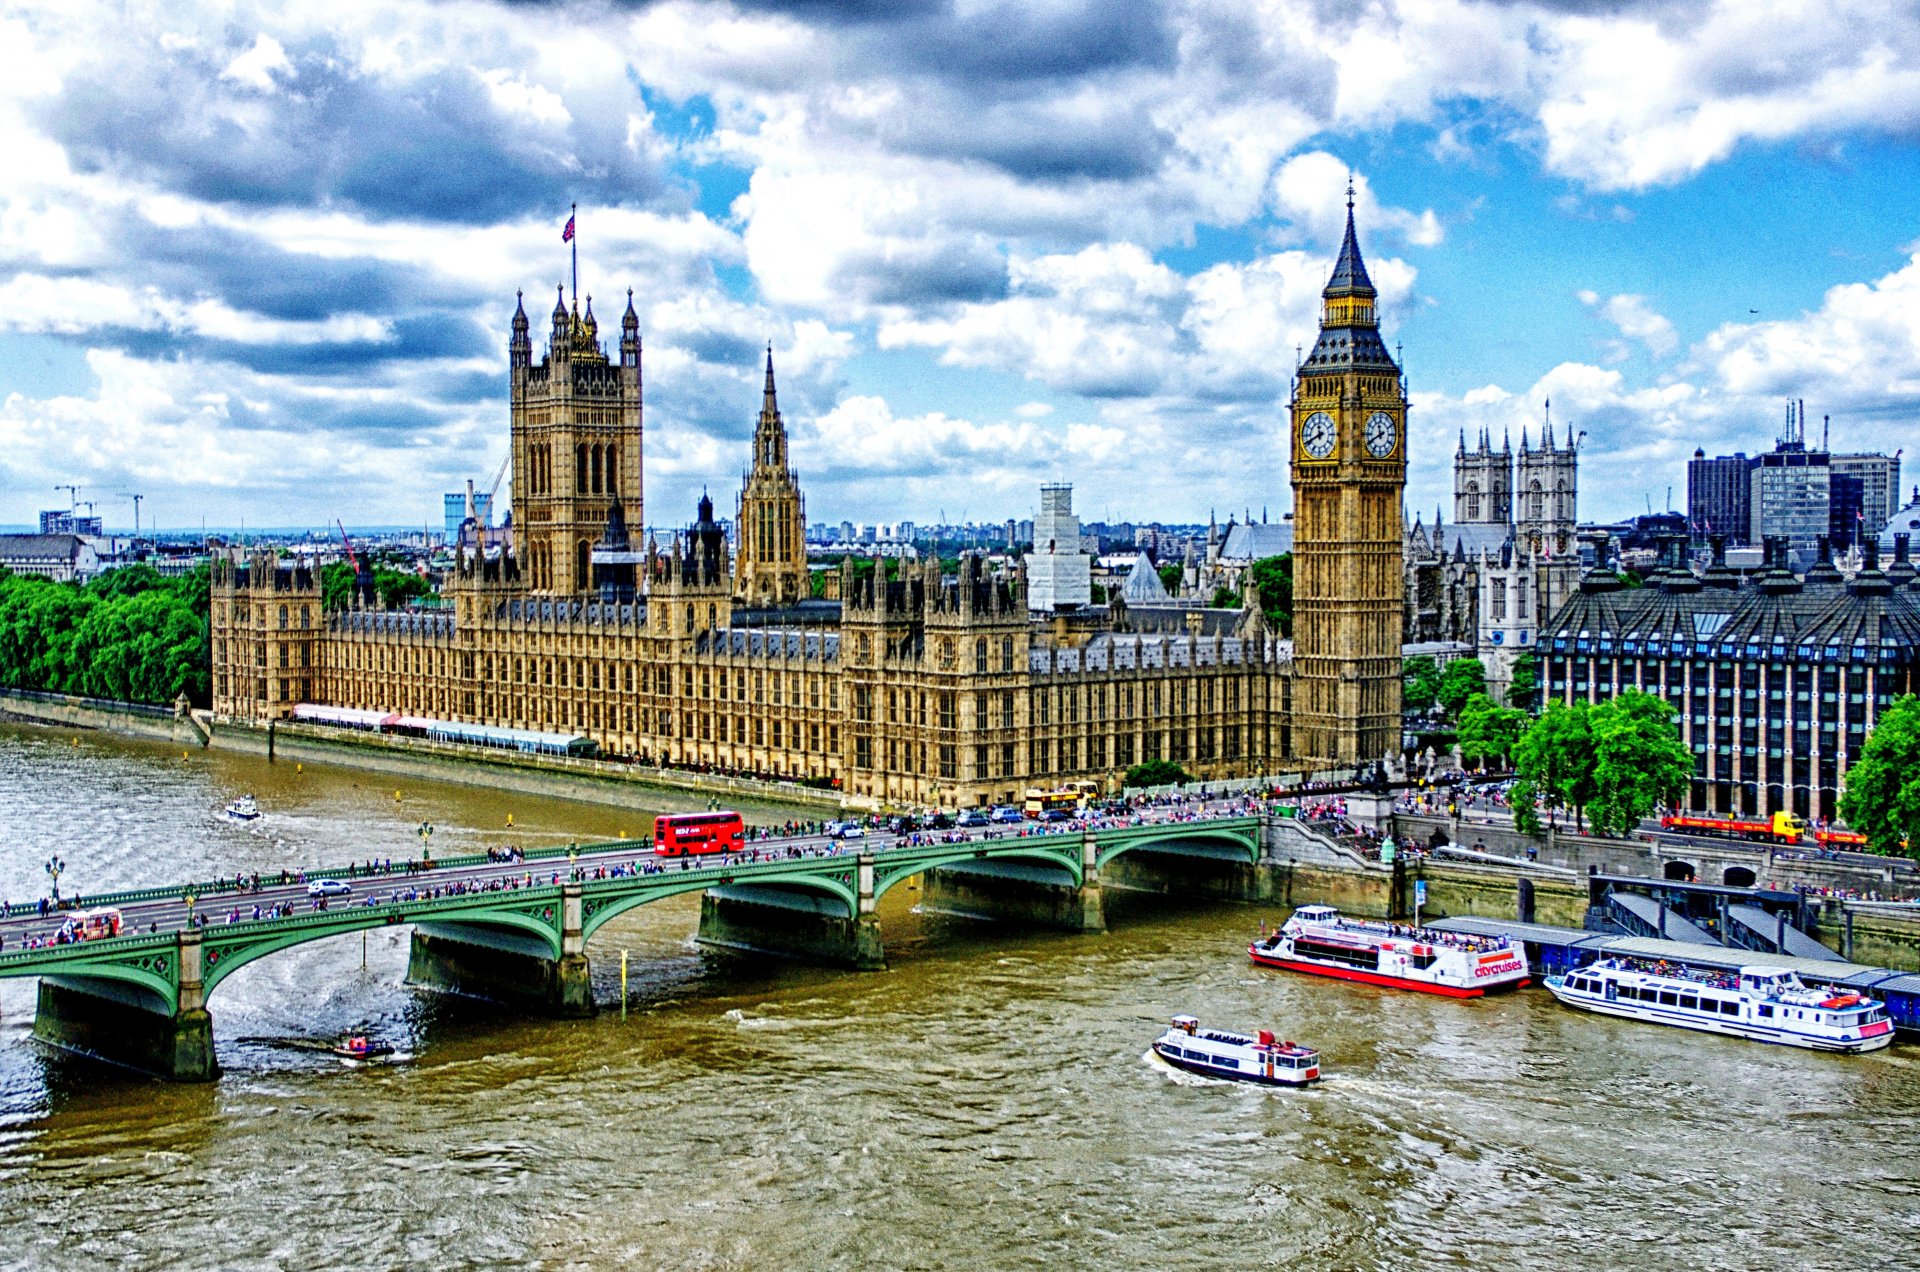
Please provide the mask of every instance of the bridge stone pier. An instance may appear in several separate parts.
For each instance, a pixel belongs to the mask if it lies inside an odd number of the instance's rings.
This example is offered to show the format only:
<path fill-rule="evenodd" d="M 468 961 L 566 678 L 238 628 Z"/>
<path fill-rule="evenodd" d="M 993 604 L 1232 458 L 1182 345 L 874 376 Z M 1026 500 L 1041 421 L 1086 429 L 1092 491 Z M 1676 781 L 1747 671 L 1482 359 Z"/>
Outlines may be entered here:
<path fill-rule="evenodd" d="M 850 916 L 844 900 L 836 894 L 799 886 L 776 884 L 756 885 L 726 884 L 703 892 L 697 940 L 707 945 L 769 954 L 853 970 L 882 970 L 886 965 L 883 939 L 875 907 L 875 865 L 872 856 L 857 857 L 852 873 L 856 891 L 854 911 Z"/>
<path fill-rule="evenodd" d="M 201 939 L 197 933 L 179 933 L 170 952 L 163 945 L 146 960 L 151 975 L 144 977 L 53 975 L 40 978 L 33 1036 L 42 1043 L 179 1082 L 210 1082 L 218 1076 L 210 1015 L 206 1010 Z M 165 982 L 177 974 L 177 988 Z M 176 969 L 164 966 L 170 956 Z"/>
<path fill-rule="evenodd" d="M 549 942 L 513 927 L 471 922 L 421 922 L 416 924 L 410 950 L 408 980 L 415 984 L 563 1018 L 584 1018 L 595 1014 L 590 964 L 584 952 L 582 889 L 576 882 L 562 885 L 560 901 L 560 958 L 554 959 Z"/>
<path fill-rule="evenodd" d="M 1106 924 L 1096 838 L 1090 832 L 1079 841 L 1079 871 L 1044 857 L 983 857 L 926 870 L 922 906 L 928 912 L 1019 923 L 1078 933 L 1106 931 Z"/>

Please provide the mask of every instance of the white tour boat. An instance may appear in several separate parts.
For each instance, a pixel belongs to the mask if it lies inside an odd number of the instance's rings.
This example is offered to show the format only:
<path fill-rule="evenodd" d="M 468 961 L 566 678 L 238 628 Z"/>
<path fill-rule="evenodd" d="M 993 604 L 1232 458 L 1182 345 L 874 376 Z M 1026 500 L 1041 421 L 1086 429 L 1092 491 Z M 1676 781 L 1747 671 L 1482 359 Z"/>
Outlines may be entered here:
<path fill-rule="evenodd" d="M 236 821 L 249 821 L 257 819 L 263 815 L 252 795 L 248 794 L 232 800 L 225 806 L 224 814 L 228 819 Z"/>
<path fill-rule="evenodd" d="M 1174 1016 L 1168 1030 L 1151 1044 L 1153 1052 L 1170 1065 L 1198 1075 L 1279 1086 L 1303 1086 L 1320 1080 L 1319 1051 L 1288 1040 L 1276 1042 L 1272 1031 L 1260 1030 L 1255 1037 L 1223 1030 L 1201 1029 L 1195 1016 Z"/>
<path fill-rule="evenodd" d="M 1792 970 L 1761 965 L 1742 967 L 1738 973 L 1683 967 L 1629 958 L 1611 958 L 1544 980 L 1549 991 L 1563 1004 L 1598 1013 L 1808 1049 L 1849 1053 L 1871 1051 L 1890 1045 L 1895 1029 L 1882 1003 L 1855 993 L 1807 986 Z"/>
<path fill-rule="evenodd" d="M 1249 955 L 1255 964 L 1376 985 L 1461 997 L 1477 997 L 1495 991 L 1527 985 L 1529 968 L 1523 948 L 1503 936 L 1476 936 L 1441 932 L 1405 924 L 1345 917 L 1330 905 L 1300 906 L 1281 929 L 1249 946 Z"/>

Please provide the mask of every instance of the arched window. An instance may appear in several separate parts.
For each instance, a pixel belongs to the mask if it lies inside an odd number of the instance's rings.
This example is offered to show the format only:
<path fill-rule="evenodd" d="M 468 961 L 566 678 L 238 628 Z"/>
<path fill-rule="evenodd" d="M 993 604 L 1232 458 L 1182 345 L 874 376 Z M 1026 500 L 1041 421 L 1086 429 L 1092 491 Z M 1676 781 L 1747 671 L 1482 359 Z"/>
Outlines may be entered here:
<path fill-rule="evenodd" d="M 1477 482 L 1469 481 L 1466 487 L 1465 510 L 1465 518 L 1470 521 L 1477 521 L 1480 515 L 1481 501 L 1479 486 Z"/>
<path fill-rule="evenodd" d="M 575 590 L 582 591 L 586 590 L 591 586 L 590 569 L 590 548 L 587 540 L 581 539 L 576 544 L 576 561 Z"/>
<path fill-rule="evenodd" d="M 602 489 L 602 466 L 603 452 L 599 446 L 594 446 L 591 451 L 591 471 L 590 488 L 593 493 L 600 493 Z"/>
<path fill-rule="evenodd" d="M 709 608 L 708 625 L 710 630 L 718 630 L 717 605 L 710 604 Z"/>
<path fill-rule="evenodd" d="M 1008 636 L 1002 638 L 1002 671 L 1010 671 L 1014 670 L 1014 643 L 1012 637 Z"/>
<path fill-rule="evenodd" d="M 977 639 L 975 645 L 975 673 L 983 674 L 988 671 L 988 649 L 987 640 L 983 637 Z"/>
<path fill-rule="evenodd" d="M 582 442 L 576 446 L 575 469 L 575 487 L 576 493 L 581 494 L 587 493 L 588 462 L 588 447 Z"/>
<path fill-rule="evenodd" d="M 617 494 L 620 488 L 618 479 L 619 467 L 618 461 L 619 449 L 617 445 L 608 445 L 606 449 L 606 491 Z"/>
<path fill-rule="evenodd" d="M 1543 514 L 1543 491 L 1541 483 L 1537 478 L 1530 483 L 1528 495 L 1527 510 L 1529 520 L 1540 520 Z"/>
<path fill-rule="evenodd" d="M 686 607 L 686 633 L 691 634 L 694 630 L 696 620 L 695 615 L 695 608 L 690 602 Z"/>

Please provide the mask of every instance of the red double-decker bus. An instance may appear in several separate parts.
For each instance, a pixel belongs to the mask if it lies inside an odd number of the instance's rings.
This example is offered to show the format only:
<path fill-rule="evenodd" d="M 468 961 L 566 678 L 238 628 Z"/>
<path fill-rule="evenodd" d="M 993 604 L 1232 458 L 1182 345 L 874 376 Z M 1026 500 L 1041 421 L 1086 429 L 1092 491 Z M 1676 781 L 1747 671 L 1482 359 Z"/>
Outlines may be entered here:
<path fill-rule="evenodd" d="M 744 822 L 737 812 L 717 811 L 716 812 L 663 814 L 655 818 L 654 841 L 656 854 L 666 856 L 735 852 L 744 847 Z"/>

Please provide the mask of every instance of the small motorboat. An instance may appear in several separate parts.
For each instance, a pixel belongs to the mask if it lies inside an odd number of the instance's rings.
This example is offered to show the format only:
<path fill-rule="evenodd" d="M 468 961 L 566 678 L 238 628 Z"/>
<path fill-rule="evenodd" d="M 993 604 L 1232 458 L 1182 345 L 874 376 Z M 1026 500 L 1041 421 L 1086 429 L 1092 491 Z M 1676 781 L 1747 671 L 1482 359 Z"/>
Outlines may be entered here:
<path fill-rule="evenodd" d="M 1223 1030 L 1201 1029 L 1195 1016 L 1174 1016 L 1167 1031 L 1152 1043 L 1152 1051 L 1169 1065 L 1197 1075 L 1276 1086 L 1305 1086 L 1321 1079 L 1319 1051 L 1288 1040 L 1276 1041 L 1272 1031 L 1262 1029 L 1252 1036 Z"/>
<path fill-rule="evenodd" d="M 224 814 L 229 820 L 246 822 L 258 819 L 263 815 L 254 797 L 250 793 L 230 801 L 224 808 Z"/>
<path fill-rule="evenodd" d="M 335 1055 L 354 1060 L 365 1060 L 391 1055 L 394 1050 L 392 1046 L 376 1042 L 363 1035 L 353 1034 L 328 1049 Z"/>

